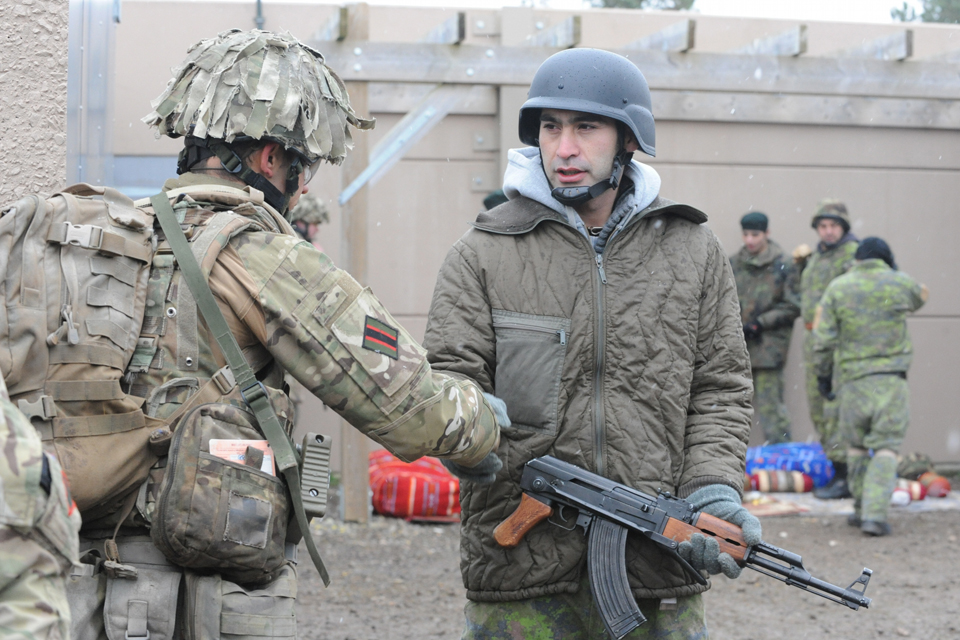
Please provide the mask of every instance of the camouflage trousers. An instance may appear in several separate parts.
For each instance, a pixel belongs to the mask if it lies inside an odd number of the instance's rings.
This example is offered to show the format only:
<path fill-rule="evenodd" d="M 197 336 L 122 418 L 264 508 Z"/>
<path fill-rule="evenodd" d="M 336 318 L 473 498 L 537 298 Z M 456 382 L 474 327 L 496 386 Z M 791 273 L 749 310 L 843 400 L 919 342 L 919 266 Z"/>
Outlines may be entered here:
<path fill-rule="evenodd" d="M 806 392 L 810 416 L 826 455 L 833 462 L 845 462 L 847 445 L 838 426 L 838 402 L 827 400 L 820 395 L 818 388 L 816 371 L 813 365 L 812 337 L 811 332 L 807 330 L 804 343 L 804 353 Z M 833 389 L 836 393 L 836 382 Z"/>
<path fill-rule="evenodd" d="M 753 404 L 755 419 L 763 431 L 766 442 L 773 444 L 792 441 L 789 413 L 783 400 L 783 368 L 776 369 L 752 369 L 754 387 Z"/>
<path fill-rule="evenodd" d="M 895 456 L 882 453 L 869 457 L 866 450 L 894 452 L 899 451 L 909 423 L 909 393 L 907 381 L 898 375 L 869 375 L 846 383 L 840 388 L 839 399 L 840 406 L 839 423 L 845 439 L 856 452 L 848 455 L 848 476 L 857 514 L 864 520 L 886 522 L 890 498 L 895 487 L 897 462 Z"/>
<path fill-rule="evenodd" d="M 28 640 L 69 640 L 70 612 L 65 593 L 65 582 L 61 560 L 43 544 L 12 527 L 0 525 L 0 637 Z"/>
<path fill-rule="evenodd" d="M 585 576 L 576 594 L 559 594 L 508 602 L 468 602 L 465 608 L 466 624 L 461 640 L 554 640 L 560 638 L 567 640 L 607 640 L 608 636 L 598 610 L 594 603 L 588 580 Z M 637 601 L 641 611 L 647 619 L 639 628 L 625 636 L 623 640 L 704 640 L 708 639 L 702 596 L 698 594 L 677 599 L 676 608 L 661 608 L 661 601 L 656 599 L 642 599 Z"/>

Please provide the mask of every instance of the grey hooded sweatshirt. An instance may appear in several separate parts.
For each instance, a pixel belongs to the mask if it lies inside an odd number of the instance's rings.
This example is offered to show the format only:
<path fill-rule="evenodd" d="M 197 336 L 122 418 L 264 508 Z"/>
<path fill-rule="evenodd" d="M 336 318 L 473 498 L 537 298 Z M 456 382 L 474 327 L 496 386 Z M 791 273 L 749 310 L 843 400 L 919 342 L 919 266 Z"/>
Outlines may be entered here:
<path fill-rule="evenodd" d="M 581 529 L 565 530 L 546 521 L 535 526 L 515 549 L 501 549 L 493 539 L 493 529 L 516 509 L 520 499 L 519 479 L 526 461 L 548 454 L 650 494 L 661 488 L 684 497 L 701 487 L 720 483 L 741 490 L 751 415 L 750 365 L 742 334 L 737 294 L 729 263 L 700 210 L 659 198 L 659 178 L 653 169 L 635 162 L 629 164 L 611 220 L 598 238 L 588 238 L 576 212 L 553 200 L 535 148 L 510 152 L 504 187 L 510 201 L 478 216 L 473 227 L 451 249 L 441 269 L 432 302 L 424 344 L 434 368 L 470 378 L 505 401 L 513 425 L 502 430 L 498 454 L 505 464 L 492 485 L 461 484 L 462 521 L 461 567 L 468 598 L 479 601 L 507 601 L 577 591 L 586 559 L 586 540 Z M 635 598 L 666 598 L 691 595 L 706 589 L 684 573 L 679 564 L 641 536 L 630 536 L 627 545 L 628 576 Z"/>

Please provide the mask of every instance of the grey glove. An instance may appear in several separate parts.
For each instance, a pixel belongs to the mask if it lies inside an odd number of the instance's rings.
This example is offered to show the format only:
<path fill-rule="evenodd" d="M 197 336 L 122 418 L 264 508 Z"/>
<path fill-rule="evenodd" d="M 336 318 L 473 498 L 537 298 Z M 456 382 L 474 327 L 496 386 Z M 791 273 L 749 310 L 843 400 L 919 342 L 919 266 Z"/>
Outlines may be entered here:
<path fill-rule="evenodd" d="M 497 472 L 503 467 L 502 462 L 493 450 L 474 467 L 468 467 L 446 459 L 441 459 L 441 463 L 450 473 L 458 478 L 462 481 L 480 484 L 490 484 L 495 481 Z"/>
<path fill-rule="evenodd" d="M 763 540 L 760 521 L 742 506 L 739 494 L 733 488 L 726 485 L 714 484 L 697 490 L 686 499 L 698 510 L 740 527 L 746 544 L 751 547 Z M 718 541 L 700 534 L 694 534 L 690 541 L 681 543 L 677 552 L 697 570 L 705 570 L 712 574 L 722 573 L 731 579 L 740 576 L 741 569 L 729 554 L 720 553 Z"/>
<path fill-rule="evenodd" d="M 512 425 L 508 414 L 507 407 L 504 401 L 498 397 L 492 394 L 484 392 L 483 395 L 493 411 L 497 422 L 500 427 L 508 427 Z"/>

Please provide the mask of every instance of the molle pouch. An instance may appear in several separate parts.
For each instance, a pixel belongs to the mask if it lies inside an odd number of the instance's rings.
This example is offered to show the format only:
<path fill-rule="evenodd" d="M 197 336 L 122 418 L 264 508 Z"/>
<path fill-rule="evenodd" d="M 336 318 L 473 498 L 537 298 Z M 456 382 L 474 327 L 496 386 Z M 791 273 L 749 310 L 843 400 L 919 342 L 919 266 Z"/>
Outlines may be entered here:
<path fill-rule="evenodd" d="M 218 638 L 233 640 L 293 639 L 297 637 L 295 610 L 297 591 L 296 571 L 291 564 L 284 564 L 271 582 L 255 588 L 246 588 L 226 580 L 219 575 L 201 575 L 187 571 L 186 582 L 185 619 L 182 624 L 186 640 L 204 640 Z"/>
<path fill-rule="evenodd" d="M 165 473 L 159 489 L 151 531 L 152 540 L 170 562 L 190 569 L 219 571 L 227 579 L 243 584 L 270 581 L 284 564 L 287 529 L 291 506 L 286 485 L 276 474 L 272 451 L 257 428 L 254 416 L 247 410 L 228 404 L 203 404 L 187 412 L 181 420 L 172 439 Z"/>

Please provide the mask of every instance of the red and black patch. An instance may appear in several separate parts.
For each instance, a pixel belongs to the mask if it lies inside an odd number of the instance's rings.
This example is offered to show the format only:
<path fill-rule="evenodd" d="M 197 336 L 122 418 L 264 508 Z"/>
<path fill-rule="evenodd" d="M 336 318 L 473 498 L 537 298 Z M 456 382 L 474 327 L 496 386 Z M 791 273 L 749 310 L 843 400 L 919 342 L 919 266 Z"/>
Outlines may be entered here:
<path fill-rule="evenodd" d="M 392 327 L 370 316 L 366 316 L 362 344 L 363 348 L 373 351 L 394 359 L 398 359 L 398 341 L 399 333 L 398 329 Z"/>

